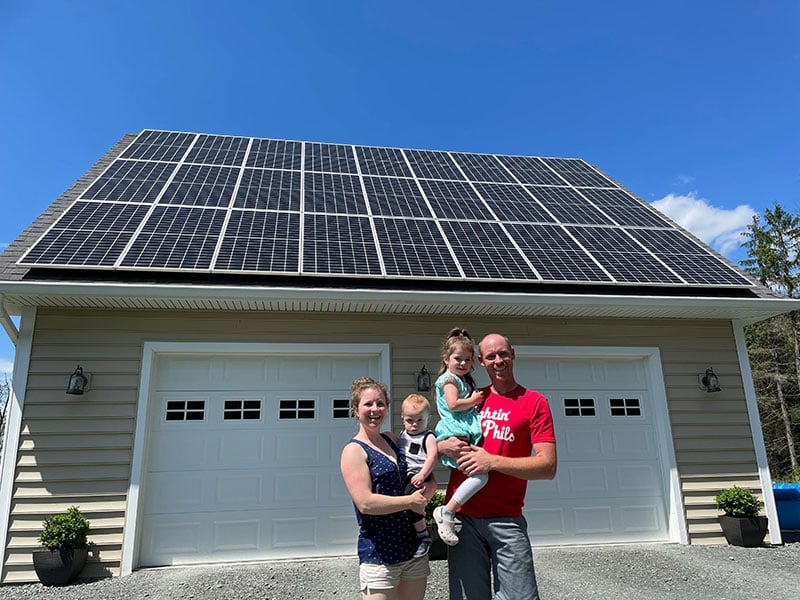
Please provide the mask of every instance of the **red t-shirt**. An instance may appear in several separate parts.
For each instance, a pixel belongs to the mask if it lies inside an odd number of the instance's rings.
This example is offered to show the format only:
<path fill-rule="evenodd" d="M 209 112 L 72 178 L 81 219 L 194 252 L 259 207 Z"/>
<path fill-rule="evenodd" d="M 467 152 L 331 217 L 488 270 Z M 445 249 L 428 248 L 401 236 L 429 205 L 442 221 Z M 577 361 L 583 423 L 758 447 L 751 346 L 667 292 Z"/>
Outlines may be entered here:
<path fill-rule="evenodd" d="M 485 400 L 481 410 L 481 418 L 483 437 L 480 445 L 489 453 L 509 457 L 526 457 L 532 455 L 533 444 L 550 442 L 555 443 L 555 438 L 552 417 L 547 399 L 539 393 L 519 386 L 506 395 L 494 394 L 489 387 L 483 389 Z M 521 515 L 528 481 L 495 471 L 489 471 L 489 482 L 459 510 L 461 514 L 480 518 L 497 517 L 516 517 Z M 454 468 L 451 472 L 446 496 L 448 500 L 466 475 Z"/>

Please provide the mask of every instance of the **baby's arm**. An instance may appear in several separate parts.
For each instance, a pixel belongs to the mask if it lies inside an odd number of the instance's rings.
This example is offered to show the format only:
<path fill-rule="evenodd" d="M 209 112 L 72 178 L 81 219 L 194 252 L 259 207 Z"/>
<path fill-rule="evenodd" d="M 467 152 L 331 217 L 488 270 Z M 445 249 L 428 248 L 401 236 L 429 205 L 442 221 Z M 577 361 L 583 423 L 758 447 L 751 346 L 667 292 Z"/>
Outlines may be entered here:
<path fill-rule="evenodd" d="M 455 412 L 462 412 L 470 409 L 479 404 L 483 401 L 483 392 L 476 390 L 467 398 L 458 398 L 458 387 L 455 381 L 451 380 L 447 380 L 443 384 L 444 397 L 448 407 Z"/>
<path fill-rule="evenodd" d="M 422 487 L 426 479 L 432 472 L 438 458 L 438 446 L 434 435 L 430 434 L 425 436 L 425 445 L 427 457 L 420 471 L 412 477 L 411 482 L 415 487 L 420 488 Z"/>

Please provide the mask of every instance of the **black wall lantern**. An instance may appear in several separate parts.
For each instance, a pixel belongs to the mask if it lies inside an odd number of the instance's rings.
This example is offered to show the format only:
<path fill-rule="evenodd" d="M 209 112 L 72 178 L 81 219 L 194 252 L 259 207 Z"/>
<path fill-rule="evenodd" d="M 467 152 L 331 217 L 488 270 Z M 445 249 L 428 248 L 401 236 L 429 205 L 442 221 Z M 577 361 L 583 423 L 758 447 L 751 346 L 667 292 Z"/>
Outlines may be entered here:
<path fill-rule="evenodd" d="M 709 367 L 704 374 L 699 375 L 700 382 L 703 389 L 707 392 L 717 392 L 721 391 L 719 384 L 719 380 L 717 376 L 713 371 L 713 368 Z"/>
<path fill-rule="evenodd" d="M 79 364 L 70 377 L 66 393 L 69 394 L 79 395 L 83 394 L 88 384 L 88 378 L 83 373 L 82 367 Z"/>
<path fill-rule="evenodd" d="M 431 382 L 430 375 L 424 364 L 417 374 L 417 391 L 426 392 L 430 390 Z"/>

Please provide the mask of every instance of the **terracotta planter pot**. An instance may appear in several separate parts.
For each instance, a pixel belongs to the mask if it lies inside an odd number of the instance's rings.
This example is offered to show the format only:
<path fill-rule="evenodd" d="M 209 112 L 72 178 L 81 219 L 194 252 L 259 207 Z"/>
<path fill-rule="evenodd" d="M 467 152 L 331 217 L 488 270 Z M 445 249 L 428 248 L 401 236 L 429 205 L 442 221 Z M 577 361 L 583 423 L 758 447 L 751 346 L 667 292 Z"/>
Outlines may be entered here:
<path fill-rule="evenodd" d="M 762 516 L 748 517 L 732 517 L 723 515 L 718 518 L 727 541 L 731 545 L 749 547 L 761 546 L 767 533 L 768 521 L 767 517 Z"/>
<path fill-rule="evenodd" d="M 44 549 L 33 552 L 33 562 L 36 573 L 41 583 L 46 586 L 63 586 L 77 578 L 84 566 L 88 555 L 88 548 L 80 549 L 50 550 Z"/>

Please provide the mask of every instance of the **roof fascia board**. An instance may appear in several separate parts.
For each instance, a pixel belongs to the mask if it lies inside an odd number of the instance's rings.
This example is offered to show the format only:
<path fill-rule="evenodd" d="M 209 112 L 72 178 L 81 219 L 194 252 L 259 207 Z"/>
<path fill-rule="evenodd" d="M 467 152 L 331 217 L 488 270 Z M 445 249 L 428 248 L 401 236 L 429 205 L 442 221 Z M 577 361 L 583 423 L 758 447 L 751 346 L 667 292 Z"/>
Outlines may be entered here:
<path fill-rule="evenodd" d="M 334 302 L 396 302 L 411 305 L 429 305 L 463 303 L 520 306 L 540 305 L 581 307 L 612 305 L 616 307 L 661 307 L 714 310 L 725 308 L 728 312 L 740 310 L 748 314 L 740 319 L 744 324 L 754 323 L 769 317 L 800 309 L 800 300 L 787 298 L 714 298 L 692 297 L 540 294 L 432 291 L 422 290 L 380 290 L 365 288 L 351 288 L 338 290 L 326 288 L 256 287 L 228 287 L 193 285 L 110 284 L 106 283 L 18 282 L 0 282 L 0 294 L 65 296 L 70 297 L 107 297 L 196 300 L 232 300 L 269 299 L 278 301 L 307 300 L 311 296 L 319 300 Z"/>

